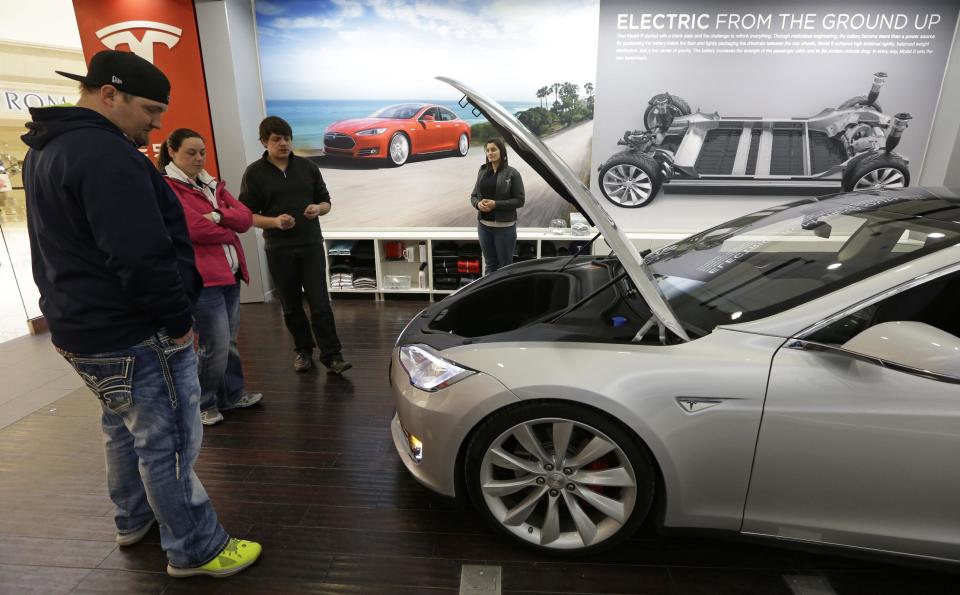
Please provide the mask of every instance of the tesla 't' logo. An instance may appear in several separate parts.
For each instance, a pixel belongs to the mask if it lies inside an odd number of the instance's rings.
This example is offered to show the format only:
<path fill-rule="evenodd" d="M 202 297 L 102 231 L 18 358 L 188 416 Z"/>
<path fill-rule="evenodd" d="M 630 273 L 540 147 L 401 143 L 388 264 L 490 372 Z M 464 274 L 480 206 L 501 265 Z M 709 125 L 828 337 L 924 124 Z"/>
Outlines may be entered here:
<path fill-rule="evenodd" d="M 97 31 L 96 35 L 108 49 L 116 49 L 118 45 L 127 44 L 133 53 L 152 63 L 154 55 L 154 45 L 160 43 L 171 49 L 179 42 L 183 29 L 162 23 L 149 21 L 125 21 L 108 26 Z M 140 40 L 132 32 L 137 29 L 145 30 Z"/>

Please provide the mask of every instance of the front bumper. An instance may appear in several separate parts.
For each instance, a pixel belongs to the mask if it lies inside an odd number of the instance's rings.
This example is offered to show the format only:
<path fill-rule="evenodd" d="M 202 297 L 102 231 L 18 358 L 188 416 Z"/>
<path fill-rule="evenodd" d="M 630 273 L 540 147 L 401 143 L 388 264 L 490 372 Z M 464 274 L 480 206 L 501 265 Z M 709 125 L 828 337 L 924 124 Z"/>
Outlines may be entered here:
<path fill-rule="evenodd" d="M 324 150 L 326 154 L 345 157 L 364 158 L 382 158 L 386 156 L 386 145 L 385 134 L 369 136 L 346 135 L 353 139 L 354 145 L 350 148 L 345 148 L 330 146 L 325 143 Z"/>
<path fill-rule="evenodd" d="M 490 375 L 478 373 L 437 392 L 429 393 L 413 387 L 399 360 L 399 349 L 394 349 L 391 371 L 391 381 L 396 413 L 391 424 L 391 431 L 395 447 L 406 467 L 417 480 L 430 489 L 447 496 L 456 496 L 456 469 L 458 453 L 470 431 L 489 414 L 503 407 L 517 403 L 519 399 L 501 383 Z M 422 443 L 422 456 L 418 462 L 409 448 L 407 434 L 417 437 Z"/>

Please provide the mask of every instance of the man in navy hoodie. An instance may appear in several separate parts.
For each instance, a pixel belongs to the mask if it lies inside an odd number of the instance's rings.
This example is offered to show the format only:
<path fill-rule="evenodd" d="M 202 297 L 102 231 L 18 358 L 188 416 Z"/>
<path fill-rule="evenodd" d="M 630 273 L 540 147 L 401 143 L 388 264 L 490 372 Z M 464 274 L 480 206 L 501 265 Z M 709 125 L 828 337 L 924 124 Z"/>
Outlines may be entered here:
<path fill-rule="evenodd" d="M 161 543 L 168 556 L 167 572 L 172 576 L 229 576 L 253 564 L 262 549 L 257 543 L 230 538 L 220 523 L 203 487 L 193 470 L 202 439 L 196 354 L 193 349 L 191 309 L 201 287 L 181 205 L 151 163 L 136 147 L 147 145 L 150 131 L 159 128 L 169 100 L 170 84 L 165 75 L 151 63 L 129 52 L 105 51 L 93 56 L 86 76 L 57 72 L 82 83 L 77 107 L 32 108 L 29 132 L 21 138 L 29 147 L 23 170 L 34 275 L 53 342 L 101 403 L 109 493 L 116 507 L 117 542 L 123 547 L 139 542 L 159 520 Z"/>

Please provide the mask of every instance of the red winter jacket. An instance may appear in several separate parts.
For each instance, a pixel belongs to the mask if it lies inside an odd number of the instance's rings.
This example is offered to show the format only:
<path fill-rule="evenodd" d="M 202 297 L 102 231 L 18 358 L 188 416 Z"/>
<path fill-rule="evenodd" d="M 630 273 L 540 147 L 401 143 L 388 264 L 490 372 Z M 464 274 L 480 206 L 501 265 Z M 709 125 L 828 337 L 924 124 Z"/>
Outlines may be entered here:
<path fill-rule="evenodd" d="M 236 251 L 243 280 L 249 284 L 249 277 L 244 254 L 238 234 L 246 231 L 252 226 L 252 215 L 250 210 L 231 195 L 226 189 L 223 180 L 217 182 L 215 194 L 221 215 L 220 223 L 216 224 L 202 216 L 215 210 L 203 192 L 187 183 L 166 175 L 165 179 L 181 202 L 188 227 L 190 239 L 193 245 L 196 259 L 196 266 L 203 279 L 204 287 L 230 285 L 236 283 L 222 244 L 232 245 Z"/>

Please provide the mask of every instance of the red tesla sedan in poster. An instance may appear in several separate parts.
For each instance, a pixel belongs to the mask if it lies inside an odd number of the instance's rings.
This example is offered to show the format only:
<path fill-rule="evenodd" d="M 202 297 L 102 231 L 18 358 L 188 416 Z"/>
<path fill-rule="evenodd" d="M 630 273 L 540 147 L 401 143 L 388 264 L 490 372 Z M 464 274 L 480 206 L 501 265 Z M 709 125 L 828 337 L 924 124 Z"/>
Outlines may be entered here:
<path fill-rule="evenodd" d="M 470 140 L 470 125 L 447 108 L 433 104 L 415 103 L 404 103 L 385 107 L 365 118 L 342 120 L 334 123 L 327 128 L 324 135 L 324 147 L 327 155 L 361 158 L 386 159 L 388 164 L 401 167 L 412 155 L 448 152 L 464 157 L 468 152 Z"/>

